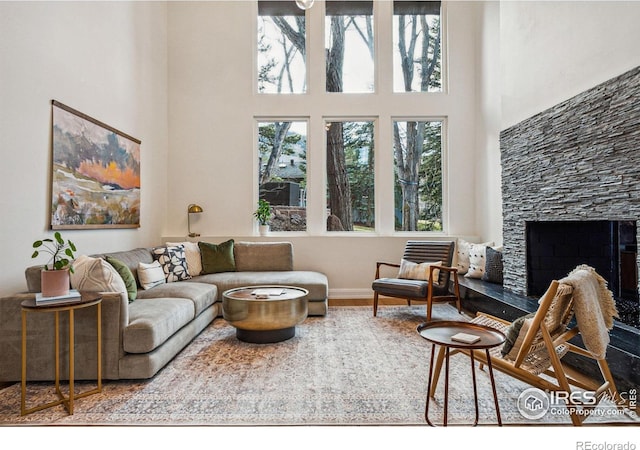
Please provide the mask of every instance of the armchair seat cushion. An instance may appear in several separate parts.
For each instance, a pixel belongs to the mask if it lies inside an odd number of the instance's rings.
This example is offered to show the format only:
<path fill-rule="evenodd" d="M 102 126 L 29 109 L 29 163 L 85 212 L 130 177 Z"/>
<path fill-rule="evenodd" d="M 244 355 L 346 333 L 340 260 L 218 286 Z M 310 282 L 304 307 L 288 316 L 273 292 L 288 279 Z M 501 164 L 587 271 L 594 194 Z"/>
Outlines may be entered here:
<path fill-rule="evenodd" d="M 381 295 L 404 298 L 421 298 L 426 299 L 427 295 L 428 285 L 428 281 L 410 279 L 390 278 L 382 278 L 375 280 L 372 284 L 372 289 Z M 438 296 L 447 294 L 447 290 L 445 287 L 434 284 L 434 295 Z"/>

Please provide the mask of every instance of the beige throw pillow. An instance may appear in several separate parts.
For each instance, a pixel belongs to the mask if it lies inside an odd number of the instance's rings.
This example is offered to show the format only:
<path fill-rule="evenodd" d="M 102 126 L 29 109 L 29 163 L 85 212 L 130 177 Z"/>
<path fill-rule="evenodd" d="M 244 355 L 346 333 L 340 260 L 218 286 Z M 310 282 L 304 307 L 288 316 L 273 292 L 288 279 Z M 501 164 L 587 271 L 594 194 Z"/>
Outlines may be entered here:
<path fill-rule="evenodd" d="M 442 265 L 442 261 L 418 263 L 416 263 L 403 259 L 402 258 L 398 278 L 406 279 L 423 280 L 428 281 L 429 275 L 429 268 L 433 265 Z M 439 270 L 434 268 L 434 281 L 437 283 L 439 276 Z"/>
<path fill-rule="evenodd" d="M 73 263 L 74 272 L 70 274 L 71 287 L 80 291 L 101 292 L 110 292 L 127 293 L 127 288 L 121 276 L 113 266 L 102 258 L 95 258 L 84 255 L 80 255 Z"/>

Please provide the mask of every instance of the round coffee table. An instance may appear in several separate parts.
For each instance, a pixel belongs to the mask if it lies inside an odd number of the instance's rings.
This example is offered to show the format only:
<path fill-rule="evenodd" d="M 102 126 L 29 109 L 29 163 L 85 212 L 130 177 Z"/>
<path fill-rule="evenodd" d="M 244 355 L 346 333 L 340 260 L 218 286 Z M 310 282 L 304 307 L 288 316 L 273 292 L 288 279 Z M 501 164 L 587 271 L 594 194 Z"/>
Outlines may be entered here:
<path fill-rule="evenodd" d="M 441 321 L 420 324 L 417 328 L 418 333 L 425 339 L 432 343 L 426 403 L 425 408 L 425 420 L 429 425 L 434 426 L 429 417 L 429 400 L 432 393 L 432 385 L 434 373 L 434 358 L 436 345 L 440 346 L 440 352 L 438 358 L 438 372 L 436 376 L 436 384 L 443 356 L 445 360 L 445 373 L 443 425 L 447 427 L 448 404 L 449 358 L 451 348 L 465 351 L 470 357 L 475 409 L 475 420 L 473 426 L 477 425 L 479 417 L 475 365 L 474 350 L 485 350 L 487 365 L 491 383 L 498 424 L 502 425 L 490 354 L 489 350 L 502 344 L 505 340 L 505 336 L 502 332 L 484 325 L 466 322 L 454 321 Z M 463 338 L 474 337 L 475 341 L 470 340 L 465 342 Z"/>
<path fill-rule="evenodd" d="M 295 326 L 306 319 L 308 312 L 307 290 L 299 287 L 273 285 L 269 286 L 254 286 L 237 288 L 225 291 L 223 295 L 223 318 L 236 328 L 236 335 L 239 340 L 252 343 L 271 343 L 284 341 L 295 336 Z"/>

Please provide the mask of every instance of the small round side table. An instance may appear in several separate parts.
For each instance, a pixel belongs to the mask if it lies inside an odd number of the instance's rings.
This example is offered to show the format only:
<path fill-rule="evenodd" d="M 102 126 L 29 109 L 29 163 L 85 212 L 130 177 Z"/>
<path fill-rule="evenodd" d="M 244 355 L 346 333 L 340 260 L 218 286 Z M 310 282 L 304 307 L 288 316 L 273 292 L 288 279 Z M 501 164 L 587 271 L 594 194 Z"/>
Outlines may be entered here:
<path fill-rule="evenodd" d="M 71 416 L 74 410 L 74 400 L 102 391 L 102 353 L 101 343 L 102 339 L 101 332 L 101 308 L 102 296 L 98 293 L 97 292 L 81 293 L 81 299 L 77 301 L 44 305 L 37 304 L 35 298 L 25 300 L 21 303 L 22 321 L 22 356 L 21 361 L 22 365 L 21 386 L 21 415 L 25 415 L 51 407 L 62 404 Z M 47 403 L 26 409 L 27 356 L 27 313 L 35 313 L 54 313 L 55 333 L 54 339 L 55 359 L 55 389 L 58 399 Z M 96 305 L 97 325 L 96 323 L 97 337 L 97 387 L 79 394 L 75 394 L 74 383 L 74 312 L 79 309 L 91 307 Z M 60 341 L 59 312 L 67 312 L 69 317 L 68 325 L 69 345 L 69 365 L 68 396 L 64 395 L 60 389 Z"/>
<path fill-rule="evenodd" d="M 445 355 L 445 370 L 444 413 L 443 426 L 447 426 L 448 404 L 449 358 L 451 348 L 467 351 L 470 356 L 475 408 L 475 417 L 474 426 L 478 424 L 479 416 L 475 367 L 474 350 L 485 350 L 488 369 L 490 377 L 498 424 L 502 425 L 489 349 L 499 346 L 505 341 L 505 335 L 496 329 L 483 325 L 458 321 L 441 321 L 420 324 L 417 328 L 419 334 L 432 344 L 428 384 L 428 389 L 425 410 L 425 419 L 429 425 L 434 426 L 428 416 L 434 368 L 435 347 L 440 345 L 440 352 L 438 358 L 440 369 L 442 361 L 442 350 Z M 473 342 L 462 342 L 452 337 L 460 334 L 470 335 L 480 338 Z"/>

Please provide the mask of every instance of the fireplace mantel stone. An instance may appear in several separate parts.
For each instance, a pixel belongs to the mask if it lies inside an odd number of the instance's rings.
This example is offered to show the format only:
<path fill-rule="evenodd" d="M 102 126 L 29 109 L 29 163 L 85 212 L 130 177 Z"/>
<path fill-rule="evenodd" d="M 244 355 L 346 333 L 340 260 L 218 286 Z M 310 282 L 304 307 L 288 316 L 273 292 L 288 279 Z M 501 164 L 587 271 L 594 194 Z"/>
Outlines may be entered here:
<path fill-rule="evenodd" d="M 504 288 L 526 295 L 527 285 L 525 225 L 527 221 L 582 220 L 637 220 L 640 216 L 640 66 L 578 95 L 501 132 L 504 260 Z"/>

